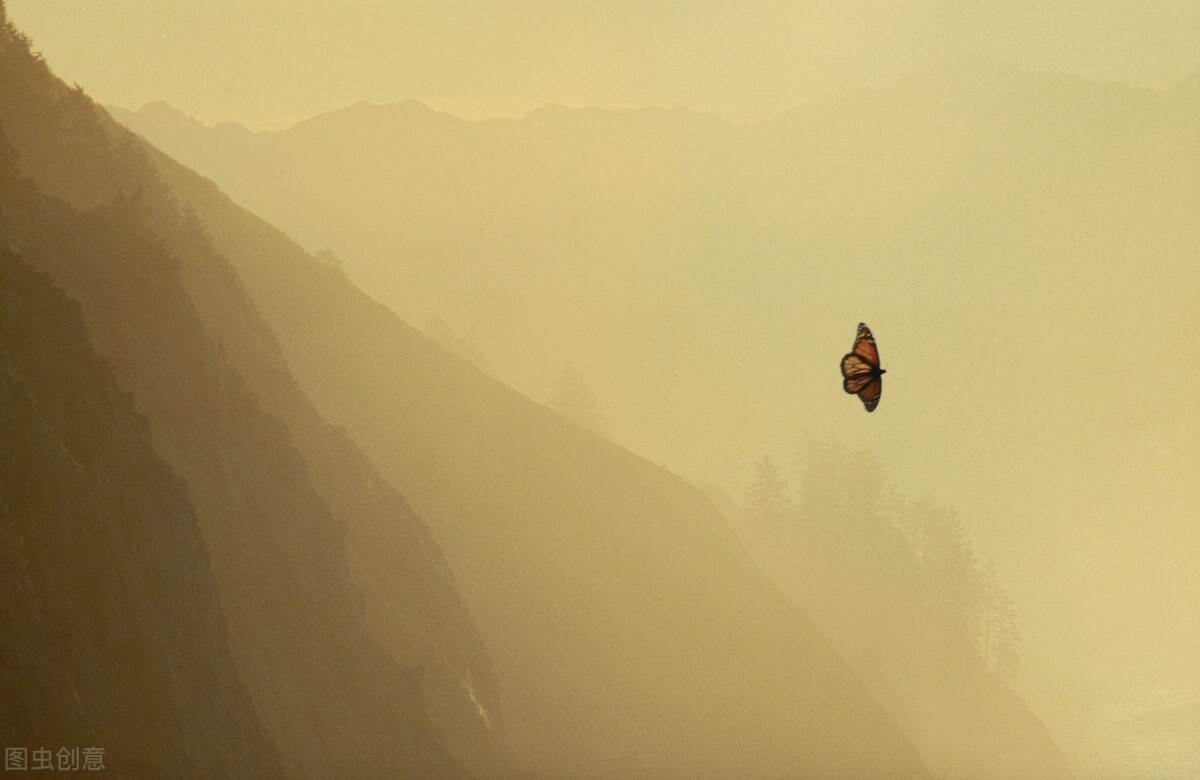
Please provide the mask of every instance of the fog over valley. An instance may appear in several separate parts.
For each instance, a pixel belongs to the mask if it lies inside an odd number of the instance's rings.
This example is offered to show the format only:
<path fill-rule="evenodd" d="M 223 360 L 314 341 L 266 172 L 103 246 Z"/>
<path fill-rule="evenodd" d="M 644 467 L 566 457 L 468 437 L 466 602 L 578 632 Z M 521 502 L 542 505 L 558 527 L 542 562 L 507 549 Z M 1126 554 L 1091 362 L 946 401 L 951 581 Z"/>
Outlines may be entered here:
<path fill-rule="evenodd" d="M 757 3 L 583 7 L 546 3 L 353 4 L 5 3 L 0 11 L 0 508 L 5 605 L 0 723 L 10 770 L 42 748 L 88 747 L 122 777 L 677 777 L 1188 778 L 1200 773 L 1200 416 L 1192 395 L 1200 374 L 1190 337 L 1200 326 L 1200 10 L 1192 4 Z"/>

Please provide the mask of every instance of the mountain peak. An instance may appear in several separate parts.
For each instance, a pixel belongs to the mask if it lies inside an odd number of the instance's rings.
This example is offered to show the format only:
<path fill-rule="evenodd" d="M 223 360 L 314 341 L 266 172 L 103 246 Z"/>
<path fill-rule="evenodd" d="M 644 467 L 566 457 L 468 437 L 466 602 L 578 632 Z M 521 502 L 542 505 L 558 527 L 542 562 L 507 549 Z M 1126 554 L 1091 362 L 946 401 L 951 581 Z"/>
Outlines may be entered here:
<path fill-rule="evenodd" d="M 964 93 L 1025 91 L 1053 96 L 1057 99 L 1073 96 L 1086 98 L 1117 95 L 1146 96 L 1154 91 L 1122 82 L 1099 82 L 1081 75 L 1051 67 L 1027 68 L 1009 60 L 959 49 L 942 60 L 927 71 L 909 80 L 911 85 Z"/>
<path fill-rule="evenodd" d="M 965 90 L 969 92 L 984 91 L 1011 90 L 1024 82 L 1043 80 L 1048 77 L 1057 82 L 1067 78 L 1082 83 L 1083 79 L 1049 70 L 1042 73 L 1035 73 L 1025 69 L 1011 61 L 966 50 L 957 50 L 944 58 L 927 70 L 909 79 L 909 84 L 913 86 L 955 91 Z"/>
<path fill-rule="evenodd" d="M 190 115 L 162 100 L 156 100 L 147 103 L 136 113 L 148 119 L 166 120 L 192 123 L 198 125 L 202 124 Z"/>
<path fill-rule="evenodd" d="M 204 130 L 206 126 L 195 118 L 161 100 L 155 100 L 144 105 L 141 109 L 134 111 L 111 105 L 104 105 L 105 109 L 118 121 L 142 133 L 150 131 L 192 134 Z"/>
<path fill-rule="evenodd" d="M 421 101 L 409 100 L 379 104 L 361 100 L 351 105 L 313 116 L 286 128 L 284 132 L 303 129 L 310 129 L 345 123 L 398 124 L 425 122 L 459 123 L 463 121 L 452 115 L 434 109 Z"/>

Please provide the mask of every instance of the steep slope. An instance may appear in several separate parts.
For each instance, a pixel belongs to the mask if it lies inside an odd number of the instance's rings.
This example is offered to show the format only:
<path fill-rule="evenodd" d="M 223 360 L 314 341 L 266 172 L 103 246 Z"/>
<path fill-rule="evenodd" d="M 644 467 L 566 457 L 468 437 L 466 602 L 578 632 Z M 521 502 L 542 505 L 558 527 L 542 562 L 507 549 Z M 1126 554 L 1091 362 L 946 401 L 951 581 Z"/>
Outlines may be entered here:
<path fill-rule="evenodd" d="M 916 745 L 932 775 L 942 778 L 1066 778 L 1072 773 L 1044 725 L 1004 680 L 1016 672 L 1014 625 L 1002 623 L 1003 596 L 995 596 L 994 583 L 977 564 L 955 515 L 928 502 L 908 501 L 886 482 L 881 469 L 867 456 L 827 445 L 812 445 L 803 452 L 798 501 L 780 501 L 768 513 L 725 508 L 755 561 L 810 615 Z"/>
<path fill-rule="evenodd" d="M 0 734 L 6 746 L 50 750 L 57 768 L 64 747 L 79 768 L 84 747 L 102 748 L 102 763 L 113 776 L 127 778 L 283 777 L 278 757 L 234 671 L 209 562 L 185 485 L 153 451 L 147 424 L 89 345 L 78 306 L 8 248 L 8 236 L 0 231 L 0 483 L 0 673 Z"/>
<path fill-rule="evenodd" d="M 584 367 L 615 439 L 693 479 L 735 486 L 758 455 L 792 453 L 802 431 L 868 446 L 907 484 L 921 484 L 964 512 L 1016 599 L 1030 665 L 1098 685 L 1135 685 L 1182 657 L 1197 659 L 1193 604 L 1200 589 L 1200 531 L 1195 523 L 1200 414 L 1190 398 L 1200 364 L 1178 361 L 1178 342 L 1163 335 L 1200 329 L 1196 212 L 1200 205 L 1200 92 L 1195 75 L 1169 90 L 1132 89 L 963 55 L 919 77 L 878 89 L 847 88 L 767 123 L 733 129 L 695 116 L 546 109 L 519 121 L 466 123 L 410 105 L 352 107 L 227 150 L 228 159 L 200 171 L 310 248 L 331 247 L 360 286 L 419 326 L 434 314 L 458 329 L 475 324 L 498 376 L 535 398 L 546 398 L 565 361 Z M 881 411 L 868 417 L 844 401 L 833 365 L 853 324 L 863 318 L 877 328 L 891 372 Z M 1094 610 L 1093 596 L 1120 609 Z"/>
<path fill-rule="evenodd" d="M 489 680 L 486 659 L 440 558 L 404 502 L 300 396 L 227 264 L 210 249 L 193 222 L 177 213 L 133 141 L 114 138 L 105 116 L 79 91 L 67 90 L 29 51 L 27 41 L 7 26 L 0 44 L 0 125 L 13 138 L 20 164 L 41 186 L 83 207 L 113 203 L 83 214 L 38 193 L 25 181 L 5 180 L 0 223 L 34 263 L 80 300 L 98 351 L 112 362 L 118 382 L 133 392 L 150 425 L 156 447 L 187 481 L 213 564 L 237 670 L 279 748 L 286 770 L 295 777 L 460 776 L 461 762 L 502 769 L 502 748 L 480 715 L 471 688 L 484 700 Z M 271 404 L 290 404 L 292 418 L 303 423 L 290 431 L 262 408 L 269 391 Z M 430 713 L 448 727 L 452 750 L 429 722 Z M 308 464 L 302 460 L 296 441 L 322 452 Z M 346 524 L 357 520 L 355 545 L 346 549 Z M 233 360 L 256 361 L 255 372 L 239 373 Z M 427 714 L 422 689 L 438 696 Z M 348 552 L 363 591 L 352 580 Z M 147 224 L 157 226 L 161 237 L 151 238 Z"/>
<path fill-rule="evenodd" d="M 1187 112 L 1168 114 L 1172 94 L 1104 84 L 963 56 L 923 76 L 881 90 L 846 89 L 771 121 L 740 128 L 686 112 L 542 109 L 519 121 L 464 122 L 413 104 L 349 107 L 282 130 L 233 142 L 214 128 L 180 136 L 132 116 L 131 125 L 311 250 L 331 247 L 360 286 L 419 327 L 435 315 L 457 328 L 476 325 L 500 378 L 541 400 L 566 361 L 585 367 L 617 440 L 696 479 L 732 485 L 761 451 L 791 447 L 810 407 L 829 398 L 824 343 L 807 350 L 795 334 L 831 339 L 830 323 L 863 318 L 866 310 L 913 341 L 952 321 L 946 353 L 965 353 L 978 337 L 990 339 L 980 352 L 1028 364 L 1027 376 L 1040 377 L 1060 359 L 1051 345 L 1030 345 L 1018 326 L 1045 333 L 1067 309 L 1083 320 L 1116 316 L 1136 321 L 1146 300 L 1173 300 L 1197 281 L 1184 273 L 1192 236 L 1179 196 L 1195 189 L 1196 148 Z M 926 384 L 955 388 L 955 398 L 993 392 L 990 385 L 964 388 L 971 371 L 934 373 Z M 958 425 L 980 422 L 977 403 L 949 409 Z M 947 470 L 973 452 L 946 453 L 924 470 Z M 880 443 L 900 460 L 909 440 L 906 431 Z M 1111 391 L 1102 398 L 1110 415 L 1125 402 Z M 994 401 L 1036 390 L 996 388 Z M 1080 372 L 1116 357 L 1098 353 Z M 994 327 L 1005 314 L 1009 333 Z M 1112 302 L 1114 287 L 1129 293 Z"/>
<path fill-rule="evenodd" d="M 253 133 L 241 125 L 228 122 L 205 126 L 195 119 L 161 101 L 155 101 L 144 106 L 134 113 L 115 106 L 105 106 L 111 116 L 127 126 L 136 127 L 138 133 L 156 140 L 163 151 L 199 171 L 215 171 L 229 165 L 253 164 L 251 158 L 256 151 L 261 149 L 267 136 Z"/>
<path fill-rule="evenodd" d="M 282 234 L 233 205 L 215 187 L 165 157 L 155 158 L 167 183 L 205 224 L 218 249 L 232 259 L 302 386 L 329 418 L 344 428 L 426 519 L 443 549 L 495 663 L 500 702 L 517 765 L 553 777 L 913 776 L 923 772 L 913 750 L 819 634 L 754 568 L 707 500 L 681 480 L 566 421 L 453 357 L 304 253 Z"/>
<path fill-rule="evenodd" d="M 235 372 L 209 342 L 180 285 L 170 257 L 144 235 L 136 214 L 121 212 L 81 214 L 38 195 L 26 182 L 5 182 L 1 227 L 39 269 L 45 270 L 83 303 L 83 313 L 99 351 L 112 362 L 118 381 L 132 392 L 151 425 L 155 446 L 187 482 L 209 550 L 238 671 L 262 719 L 278 743 L 287 773 L 300 777 L 363 776 L 420 769 L 434 777 L 453 772 L 422 714 L 418 679 L 395 664 L 369 638 L 361 608 L 346 571 L 343 532 L 316 493 L 281 424 L 264 414 Z"/>

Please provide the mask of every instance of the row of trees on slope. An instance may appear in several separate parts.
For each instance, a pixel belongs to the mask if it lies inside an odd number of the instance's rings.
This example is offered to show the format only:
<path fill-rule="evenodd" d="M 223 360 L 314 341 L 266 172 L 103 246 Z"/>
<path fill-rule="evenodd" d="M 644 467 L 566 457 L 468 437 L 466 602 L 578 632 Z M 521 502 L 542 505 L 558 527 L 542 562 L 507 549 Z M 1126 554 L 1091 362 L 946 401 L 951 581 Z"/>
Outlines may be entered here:
<path fill-rule="evenodd" d="M 978 651 L 985 664 L 1005 682 L 1014 682 L 1022 664 L 1017 650 L 1020 640 L 1013 600 L 1000 584 L 992 562 L 981 563 L 973 550 L 961 517 L 954 509 L 939 504 L 929 497 L 909 498 L 890 485 L 882 468 L 868 453 L 850 451 L 836 445 L 811 442 L 799 456 L 795 490 L 770 456 L 764 456 L 754 465 L 754 477 L 742 493 L 744 518 L 747 523 L 786 529 L 810 538 L 832 535 L 891 560 L 868 562 L 876 568 L 909 570 L 948 620 Z M 908 544 L 899 548 L 862 543 L 897 531 Z"/>

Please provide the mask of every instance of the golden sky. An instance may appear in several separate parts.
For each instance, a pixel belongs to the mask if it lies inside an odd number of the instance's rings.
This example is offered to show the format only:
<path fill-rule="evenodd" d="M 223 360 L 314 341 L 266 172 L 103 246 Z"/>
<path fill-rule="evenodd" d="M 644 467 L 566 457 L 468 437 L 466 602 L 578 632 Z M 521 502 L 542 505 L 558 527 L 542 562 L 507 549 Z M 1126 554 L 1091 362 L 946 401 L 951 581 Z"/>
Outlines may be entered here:
<path fill-rule="evenodd" d="M 480 126 L 481 146 L 455 146 L 461 138 L 422 137 L 422 122 L 393 146 L 378 141 L 374 127 L 313 147 L 297 142 L 275 171 L 219 155 L 179 157 L 311 249 L 334 249 L 355 281 L 418 327 L 436 315 L 463 329 L 479 324 L 500 378 L 539 400 L 562 363 L 583 356 L 616 442 L 687 477 L 735 492 L 763 452 L 788 465 L 807 435 L 874 452 L 903 493 L 929 494 L 962 512 L 981 560 L 993 560 L 1017 604 L 1027 663 L 1022 691 L 1040 708 L 1066 673 L 1113 687 L 1200 676 L 1200 489 L 1200 412 L 1192 336 L 1199 328 L 1196 210 L 1200 189 L 1189 89 L 1155 95 L 1097 89 L 1037 72 L 1060 71 L 1098 82 L 1164 90 L 1200 70 L 1200 1 L 948 0 L 873 2 L 474 0 L 6 0 L 9 15 L 61 77 L 103 103 L 134 109 L 161 99 L 201 120 L 272 129 L 355 103 L 418 100 L 462 117 L 519 116 L 540 105 L 681 106 L 742 122 L 777 114 L 848 84 L 887 88 L 962 52 L 1017 64 L 908 91 L 849 93 L 775 124 L 740 129 L 651 111 L 640 125 L 587 111 L 598 127 L 638 127 L 637 133 L 588 133 L 552 111 L 523 128 Z M 861 318 L 874 328 L 888 373 L 880 412 L 870 416 L 843 394 L 836 368 Z"/>
<path fill-rule="evenodd" d="M 779 112 L 845 83 L 878 85 L 925 69 L 958 50 L 1010 60 L 1027 68 L 1057 68 L 1089 79 L 1163 88 L 1200 68 L 1200 4 L 1191 0 L 1020 2 L 783 2 L 770 0 L 674 2 L 651 0 L 602 2 L 438 0 L 433 2 L 284 0 L 8 0 L 10 17 L 30 35 L 62 78 L 82 84 L 98 101 L 134 108 L 160 98 L 206 121 L 235 120 L 256 128 L 276 126 L 362 100 L 381 102 L 417 99 L 468 118 L 519 114 L 549 101 L 571 105 L 677 105 L 745 120 Z"/>

